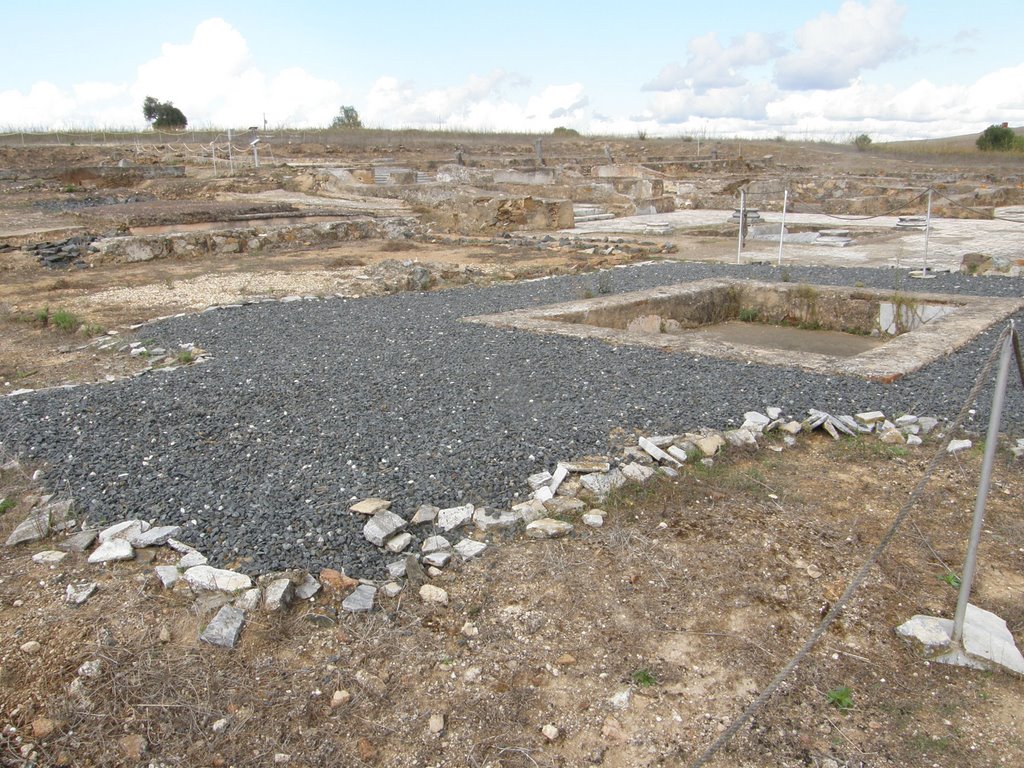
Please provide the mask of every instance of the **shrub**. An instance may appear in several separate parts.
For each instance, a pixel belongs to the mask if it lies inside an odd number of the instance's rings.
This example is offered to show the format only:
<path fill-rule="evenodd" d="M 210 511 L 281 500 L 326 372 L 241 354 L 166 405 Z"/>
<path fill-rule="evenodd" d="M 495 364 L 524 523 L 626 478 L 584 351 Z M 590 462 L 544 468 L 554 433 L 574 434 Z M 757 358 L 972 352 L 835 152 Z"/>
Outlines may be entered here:
<path fill-rule="evenodd" d="M 1022 142 L 1013 130 L 1008 127 L 993 124 L 984 130 L 977 140 L 976 145 L 981 151 L 1008 151 L 1017 148 L 1021 148 Z"/>
<path fill-rule="evenodd" d="M 553 129 L 552 136 L 565 138 L 572 137 L 579 137 L 580 135 L 579 131 L 575 129 L 561 126 L 560 126 Z"/>
<path fill-rule="evenodd" d="M 864 151 L 868 149 L 872 143 L 872 140 L 869 135 L 862 133 L 853 139 L 853 143 L 857 150 Z"/>
<path fill-rule="evenodd" d="M 148 95 L 143 102 L 143 114 L 145 119 L 152 124 L 154 128 L 176 128 L 181 129 L 187 127 L 187 119 L 180 109 L 174 106 L 172 102 L 161 102 Z"/>
<path fill-rule="evenodd" d="M 339 108 L 339 113 L 333 120 L 330 128 L 353 129 L 359 129 L 364 128 L 356 109 L 353 106 L 345 105 Z"/>
<path fill-rule="evenodd" d="M 54 312 L 50 318 L 50 323 L 56 327 L 62 332 L 67 333 L 72 333 L 76 331 L 81 324 L 78 317 L 65 309 L 61 309 Z"/>

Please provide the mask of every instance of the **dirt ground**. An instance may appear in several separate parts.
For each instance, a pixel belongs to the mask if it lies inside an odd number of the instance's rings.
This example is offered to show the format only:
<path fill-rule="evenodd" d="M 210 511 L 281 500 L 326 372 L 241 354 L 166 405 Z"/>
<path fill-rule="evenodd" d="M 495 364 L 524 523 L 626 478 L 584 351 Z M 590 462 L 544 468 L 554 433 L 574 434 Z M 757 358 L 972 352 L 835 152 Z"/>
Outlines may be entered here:
<path fill-rule="evenodd" d="M 50 568 L 29 559 L 52 542 L 0 553 L 0 765 L 135 766 L 676 766 L 693 762 L 802 644 L 882 534 L 921 475 L 933 442 L 914 453 L 866 438 L 836 442 L 814 435 L 779 453 L 769 449 L 686 469 L 677 480 L 626 488 L 607 502 L 607 525 L 553 541 L 494 539 L 485 555 L 436 579 L 451 596 L 448 607 L 425 606 L 409 588 L 368 616 L 338 611 L 343 594 L 324 592 L 285 615 L 250 615 L 238 649 L 224 652 L 196 640 L 215 607 L 158 585 L 151 566 L 170 559 L 164 550 L 112 567 L 89 566 L 80 554 Z M 407 242 L 366 241 L 226 259 L 206 257 L 54 270 L 42 268 L 20 245 L 130 226 L 285 211 L 272 195 L 254 207 L 253 195 L 283 190 L 291 172 L 281 166 L 224 180 L 190 167 L 185 178 L 138 180 L 123 188 L 66 169 L 115 165 L 124 147 L 0 148 L 1 177 L 0 250 L 0 393 L 128 375 L 147 363 L 97 345 L 105 337 L 134 338 L 130 326 L 160 316 L 266 296 L 382 293 L 396 289 L 389 279 L 412 261 L 428 266 L 439 287 L 587 271 L 648 257 L 646 253 L 583 254 L 421 233 Z M 951 616 L 957 593 L 944 577 L 960 572 L 981 455 L 974 451 L 946 459 L 916 510 L 851 606 L 770 702 L 711 764 L 718 766 L 1024 766 L 1021 681 L 1003 673 L 981 673 L 925 662 L 892 629 L 916 613 Z M 989 507 L 974 602 L 1004 617 L 1017 638 L 1024 638 L 1023 474 L 1002 452 Z M 783 142 L 740 149 L 827 174 L 948 175 L 959 163 L 975 174 L 1007 173 L 957 159 L 891 158 Z M 347 146 L 305 144 L 276 148 L 279 159 L 359 163 L 385 153 L 396 163 L 434 165 L 452 156 L 455 141 Z M 0 532 L 5 537 L 29 507 L 32 467 L 11 466 L 0 473 Z M 734 252 L 733 241 L 712 231 L 672 238 L 673 258 L 723 258 Z M 612 149 L 621 161 L 692 153 L 693 146 L 620 141 Z M 469 147 L 496 165 L 532 152 L 531 143 L 510 141 Z M 77 609 L 63 602 L 68 583 L 97 579 L 99 592 Z M 602 148 L 582 142 L 553 145 L 551 153 L 602 155 Z M 182 160 L 166 149 L 146 161 L 157 165 Z M 62 331 L 59 312 L 75 320 Z M 34 639 L 39 651 L 20 650 Z"/>
<path fill-rule="evenodd" d="M 805 640 L 881 536 L 923 472 L 927 454 L 886 447 L 870 437 L 839 441 L 814 435 L 792 449 L 720 460 L 713 468 L 688 467 L 678 479 L 625 489 L 607 502 L 607 527 L 578 530 L 562 540 L 494 539 L 485 555 L 434 580 L 450 594 L 448 607 L 426 606 L 409 589 L 368 615 L 337 612 L 342 595 L 325 592 L 284 616 L 253 615 L 234 652 L 202 645 L 195 638 L 214 610 L 158 584 L 151 565 L 171 559 L 161 550 L 151 562 L 88 567 L 80 554 L 53 568 L 31 562 L 29 549 L 2 551 L 0 630 L 6 639 L 0 659 L 1 765 L 27 765 L 23 758 L 34 750 L 38 765 L 297 766 L 672 766 L 689 764 L 715 739 Z M 1007 766 L 1024 764 L 1019 715 L 1024 698 L 1020 679 L 929 663 L 895 635 L 893 628 L 916 613 L 951 616 L 957 591 L 942 578 L 962 562 L 979 466 L 977 451 L 945 460 L 912 516 L 848 609 L 781 689 L 710 765 L 729 766 Z M 974 602 L 1003 616 L 1019 639 L 1024 626 L 1020 502 L 1024 476 L 1003 457 L 990 498 Z M 71 609 L 62 599 L 68 583 L 98 579 L 100 591 L 83 606 Z M 0 496 L 17 499 L 28 490 L 30 466 L 3 472 Z M 4 535 L 18 518 L 18 506 L 1 517 Z M 100 662 L 92 678 L 75 671 L 85 662 Z M 33 655 L 19 649 L 30 639 L 42 645 Z M 541 732 L 550 723 L 558 730 L 553 740 Z"/>

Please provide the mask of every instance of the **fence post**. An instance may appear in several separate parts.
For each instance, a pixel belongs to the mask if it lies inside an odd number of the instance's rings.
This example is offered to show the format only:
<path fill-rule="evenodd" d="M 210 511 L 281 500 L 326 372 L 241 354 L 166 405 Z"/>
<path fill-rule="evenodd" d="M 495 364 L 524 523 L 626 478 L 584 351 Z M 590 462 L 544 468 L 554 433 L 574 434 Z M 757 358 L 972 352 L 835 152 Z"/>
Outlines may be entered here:
<path fill-rule="evenodd" d="M 782 220 L 780 228 L 780 236 L 778 258 L 778 265 L 780 268 L 782 264 L 783 248 L 783 243 L 784 239 L 786 214 L 788 203 L 788 188 L 784 192 L 784 201 L 782 213 Z"/>

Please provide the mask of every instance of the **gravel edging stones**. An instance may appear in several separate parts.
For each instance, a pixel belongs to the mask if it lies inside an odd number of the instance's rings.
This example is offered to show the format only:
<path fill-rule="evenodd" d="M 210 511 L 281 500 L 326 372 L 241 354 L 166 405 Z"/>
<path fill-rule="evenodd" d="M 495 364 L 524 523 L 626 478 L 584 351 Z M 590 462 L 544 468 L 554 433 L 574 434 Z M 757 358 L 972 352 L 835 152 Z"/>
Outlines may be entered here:
<path fill-rule="evenodd" d="M 595 285 L 594 275 L 497 286 L 363 299 L 264 303 L 160 321 L 145 331 L 167 349 L 192 341 L 211 354 L 201 365 L 104 385 L 22 394 L 0 400 L 0 446 L 5 452 L 50 463 L 43 479 L 50 488 L 66 488 L 91 526 L 140 517 L 183 527 L 179 539 L 201 549 L 215 566 L 238 561 L 252 574 L 300 566 L 313 572 L 328 566 L 367 578 L 382 578 L 393 555 L 368 543 L 362 530 L 368 518 L 348 512 L 353 502 L 366 497 L 389 499 L 392 513 L 409 520 L 420 505 L 508 508 L 529 498 L 524 479 L 571 457 L 614 453 L 610 433 L 617 428 L 648 434 L 677 434 L 700 426 L 734 429 L 736 413 L 776 405 L 797 419 L 816 407 L 837 415 L 881 409 L 887 414 L 926 413 L 949 419 L 962 402 L 1001 327 L 992 328 L 955 353 L 889 385 L 781 368 L 492 328 L 462 322 L 460 318 L 571 300 Z M 1012 297 L 1021 295 L 1018 279 L 941 275 L 920 287 L 898 271 L 793 267 L 784 276 L 801 282 Z M 775 281 L 783 277 L 775 268 L 662 263 L 614 270 L 599 286 L 617 292 L 719 276 Z M 1019 436 L 1024 428 L 1024 398 L 1019 387 L 1010 387 L 1004 419 L 1005 431 Z M 987 417 L 987 402 L 979 402 L 974 419 L 981 429 Z M 411 546 L 418 548 L 426 534 L 411 530 Z"/>

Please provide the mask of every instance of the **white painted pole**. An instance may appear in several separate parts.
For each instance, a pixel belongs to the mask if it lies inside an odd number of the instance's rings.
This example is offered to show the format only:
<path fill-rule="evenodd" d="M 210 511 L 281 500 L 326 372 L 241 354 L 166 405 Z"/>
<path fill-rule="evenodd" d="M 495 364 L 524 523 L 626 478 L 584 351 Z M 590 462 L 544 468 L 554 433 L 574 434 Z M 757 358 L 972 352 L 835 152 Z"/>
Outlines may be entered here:
<path fill-rule="evenodd" d="M 254 166 L 257 170 L 259 167 L 258 150 L 258 146 L 255 142 L 252 146 L 253 148 L 254 162 Z"/>
<path fill-rule="evenodd" d="M 740 214 L 738 240 L 737 255 L 737 265 L 741 264 L 741 254 L 744 242 L 744 228 L 746 216 L 745 201 L 745 189 L 740 189 Z"/>
<path fill-rule="evenodd" d="M 963 627 L 972 584 L 975 573 L 977 551 L 983 524 L 986 501 L 989 489 L 995 452 L 998 441 L 1001 414 L 1008 381 L 1009 365 L 1014 335 L 1014 325 L 1011 319 L 1010 329 L 1003 346 L 990 415 L 982 467 L 967 554 L 961 577 L 961 582 L 951 639 L 951 650 L 959 649 L 962 644 Z"/>
<path fill-rule="evenodd" d="M 932 190 L 929 188 L 927 199 L 927 211 L 925 233 L 924 264 L 923 273 L 925 277 L 927 277 L 928 269 L 928 262 L 929 240 L 931 221 L 932 199 Z"/>
<path fill-rule="evenodd" d="M 233 158 L 232 143 L 231 130 L 229 127 L 227 131 L 228 143 L 229 174 L 233 175 Z"/>
<path fill-rule="evenodd" d="M 217 173 L 217 165 L 216 146 L 215 141 L 211 143 L 213 163 L 214 176 L 216 177 Z"/>
<path fill-rule="evenodd" d="M 780 228 L 780 236 L 778 258 L 778 266 L 781 267 L 783 254 L 783 244 L 784 240 L 786 215 L 788 204 L 788 188 L 784 192 L 784 201 L 782 215 L 782 222 Z"/>

